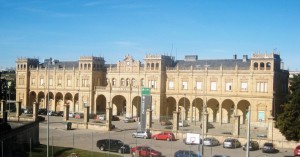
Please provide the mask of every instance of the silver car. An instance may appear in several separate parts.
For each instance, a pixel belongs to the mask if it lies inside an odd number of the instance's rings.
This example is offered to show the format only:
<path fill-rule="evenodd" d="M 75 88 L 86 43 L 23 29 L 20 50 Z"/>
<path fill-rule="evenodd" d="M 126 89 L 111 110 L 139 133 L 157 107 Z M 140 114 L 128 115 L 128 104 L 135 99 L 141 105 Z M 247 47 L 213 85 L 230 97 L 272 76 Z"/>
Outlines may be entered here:
<path fill-rule="evenodd" d="M 149 130 L 145 131 L 137 131 L 133 133 L 132 132 L 132 137 L 137 138 L 144 138 L 145 139 L 150 138 L 151 140 L 151 134 Z"/>
<path fill-rule="evenodd" d="M 217 146 L 221 144 L 219 142 L 216 138 L 212 137 L 206 137 L 208 138 L 204 138 L 203 141 L 203 145 L 206 146 Z"/>

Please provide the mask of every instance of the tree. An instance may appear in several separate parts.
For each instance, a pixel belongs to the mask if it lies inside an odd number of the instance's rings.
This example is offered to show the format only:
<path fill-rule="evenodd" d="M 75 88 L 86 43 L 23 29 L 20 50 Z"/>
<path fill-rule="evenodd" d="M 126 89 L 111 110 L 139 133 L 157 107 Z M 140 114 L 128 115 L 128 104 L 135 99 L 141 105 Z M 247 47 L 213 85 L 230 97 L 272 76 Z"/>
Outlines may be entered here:
<path fill-rule="evenodd" d="M 294 75 L 293 79 L 291 80 L 291 84 L 289 88 L 290 89 L 288 97 L 288 101 L 287 103 L 283 105 L 283 112 L 279 114 L 276 122 L 276 126 L 280 131 L 286 138 L 287 140 L 291 140 L 298 141 L 300 140 L 300 75 Z"/>

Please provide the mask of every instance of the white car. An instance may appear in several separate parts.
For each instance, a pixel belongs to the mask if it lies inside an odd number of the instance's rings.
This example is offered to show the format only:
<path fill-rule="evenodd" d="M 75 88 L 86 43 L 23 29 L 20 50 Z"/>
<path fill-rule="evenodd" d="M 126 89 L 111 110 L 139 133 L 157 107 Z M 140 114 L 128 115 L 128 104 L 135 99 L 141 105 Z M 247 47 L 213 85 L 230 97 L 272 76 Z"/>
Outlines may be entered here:
<path fill-rule="evenodd" d="M 69 116 L 70 118 L 74 118 L 76 114 L 75 112 L 69 112 Z"/>
<path fill-rule="evenodd" d="M 178 123 L 179 127 L 185 127 L 189 126 L 189 125 L 187 121 L 179 121 L 179 125 Z"/>
<path fill-rule="evenodd" d="M 98 116 L 99 120 L 106 120 L 106 114 L 102 114 Z"/>
<path fill-rule="evenodd" d="M 137 138 L 145 138 L 143 139 L 151 138 L 151 134 L 149 130 L 145 131 L 137 131 L 133 133 L 132 132 L 132 137 Z"/>

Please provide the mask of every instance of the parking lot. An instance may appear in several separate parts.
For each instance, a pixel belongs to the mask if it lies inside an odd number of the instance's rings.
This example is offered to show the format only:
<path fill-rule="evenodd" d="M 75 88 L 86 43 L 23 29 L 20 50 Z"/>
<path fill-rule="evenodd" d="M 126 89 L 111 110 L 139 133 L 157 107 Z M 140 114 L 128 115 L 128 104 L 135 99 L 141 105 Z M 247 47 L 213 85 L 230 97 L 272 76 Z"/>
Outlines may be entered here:
<path fill-rule="evenodd" d="M 184 144 L 183 140 L 179 138 L 175 141 L 165 141 L 149 139 L 135 138 L 132 137 L 132 133 L 138 128 L 138 122 L 129 123 L 125 123 L 121 120 L 111 122 L 117 127 L 112 131 L 100 131 L 84 129 L 78 129 L 66 130 L 65 125 L 62 121 L 62 117 L 58 117 L 50 116 L 50 135 L 49 133 L 50 141 L 50 145 L 79 148 L 92 151 L 101 151 L 96 146 L 97 140 L 102 139 L 109 138 L 122 140 L 124 143 L 128 144 L 132 147 L 140 145 L 146 145 L 151 147 L 156 150 L 161 151 L 164 156 L 174 156 L 175 151 L 182 149 L 195 151 L 196 153 L 200 150 L 198 145 L 188 145 Z M 221 145 L 213 147 L 204 147 L 204 157 L 210 157 L 216 154 L 227 155 L 233 157 L 237 157 L 246 156 L 244 151 L 240 148 L 232 149 L 226 149 Z M 280 152 L 273 154 L 268 154 L 264 153 L 260 150 L 250 152 L 250 155 L 254 157 L 262 156 L 283 157 L 288 157 L 293 155 L 293 149 L 285 149 L 277 148 Z M 47 116 L 45 121 L 40 123 L 40 141 L 43 145 L 47 143 L 47 136 L 46 132 L 47 128 Z M 184 128 L 180 128 L 184 131 L 199 131 L 199 129 L 192 127 L 188 127 Z M 155 128 L 164 128 L 164 126 L 160 126 L 160 123 L 154 123 L 153 126 Z M 123 156 L 131 156 L 126 154 Z M 71 119 L 76 121 L 77 119 Z M 222 145 L 223 141 L 220 141 Z"/>

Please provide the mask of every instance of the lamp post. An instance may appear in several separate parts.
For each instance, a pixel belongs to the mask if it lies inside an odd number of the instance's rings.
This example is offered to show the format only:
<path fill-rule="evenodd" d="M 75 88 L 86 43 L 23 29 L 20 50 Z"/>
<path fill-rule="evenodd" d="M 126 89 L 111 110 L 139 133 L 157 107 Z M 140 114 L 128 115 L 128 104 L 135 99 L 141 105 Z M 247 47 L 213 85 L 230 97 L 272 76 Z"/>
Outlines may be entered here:
<path fill-rule="evenodd" d="M 247 136 L 247 148 L 245 149 L 247 149 L 246 153 L 246 157 L 249 157 L 249 152 L 250 138 L 250 123 L 251 111 L 251 107 L 249 104 L 247 111 L 248 109 L 248 119 L 247 117 L 248 121 Z"/>
<path fill-rule="evenodd" d="M 203 100 L 202 115 L 202 156 L 204 156 L 204 147 L 203 143 L 204 137 L 204 131 L 205 133 L 204 129 L 203 125 L 204 127 L 204 112 L 206 112 L 206 106 L 205 102 L 206 104 L 205 95 L 205 91 L 206 93 L 205 88 L 205 81 L 206 83 L 205 78 L 205 69 L 206 71 L 209 66 L 208 64 L 207 66 L 207 62 L 204 66 L 203 73 Z"/>
<path fill-rule="evenodd" d="M 49 65 L 52 59 L 50 57 L 50 59 L 47 63 L 48 76 L 47 77 L 48 91 L 48 99 L 47 97 L 48 101 L 46 102 L 48 102 L 46 106 L 47 110 L 46 108 L 47 112 L 47 157 L 49 157 L 49 123 L 50 119 L 49 118 L 49 113 L 48 115 L 49 111 L 49 94 L 50 96 L 49 91 L 49 76 L 50 70 Z"/>

